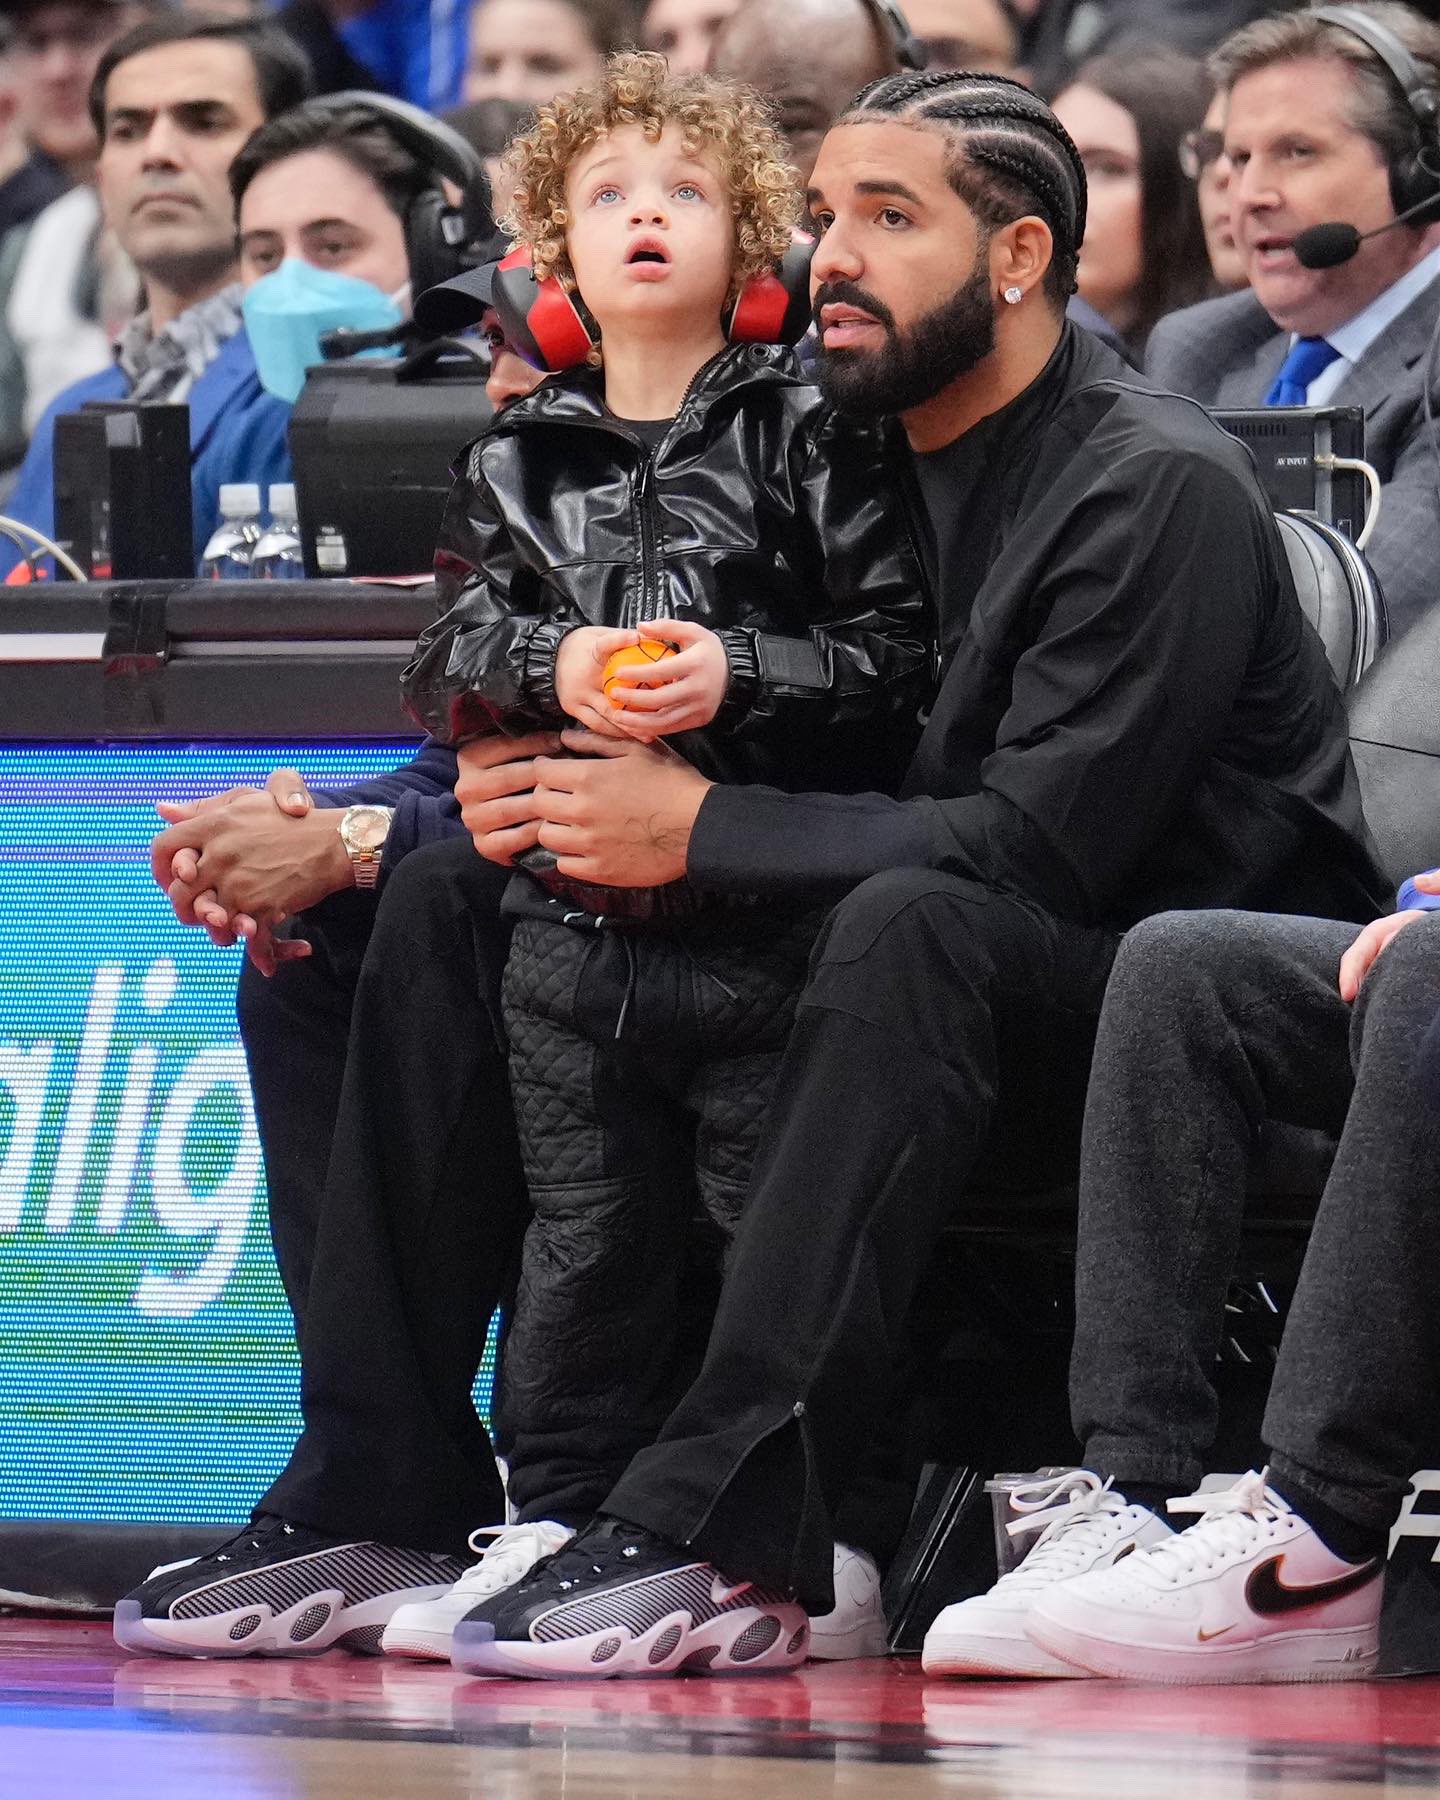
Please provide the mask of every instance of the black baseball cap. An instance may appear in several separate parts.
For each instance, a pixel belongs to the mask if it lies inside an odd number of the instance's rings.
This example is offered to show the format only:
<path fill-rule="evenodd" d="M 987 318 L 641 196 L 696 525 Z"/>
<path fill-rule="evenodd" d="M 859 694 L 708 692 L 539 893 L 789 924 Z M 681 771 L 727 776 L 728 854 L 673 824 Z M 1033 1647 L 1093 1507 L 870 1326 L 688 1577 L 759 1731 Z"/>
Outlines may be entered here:
<path fill-rule="evenodd" d="M 486 308 L 492 304 L 493 281 L 499 258 L 423 291 L 415 300 L 413 310 L 415 322 L 425 332 L 446 336 L 478 324 Z"/>

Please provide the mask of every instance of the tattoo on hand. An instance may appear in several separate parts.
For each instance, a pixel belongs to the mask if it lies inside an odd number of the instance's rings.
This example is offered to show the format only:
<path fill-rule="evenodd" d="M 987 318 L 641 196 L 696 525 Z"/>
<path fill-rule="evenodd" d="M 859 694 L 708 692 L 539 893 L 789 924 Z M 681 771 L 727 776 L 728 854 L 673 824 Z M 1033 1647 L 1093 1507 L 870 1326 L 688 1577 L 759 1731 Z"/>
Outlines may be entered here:
<path fill-rule="evenodd" d="M 645 820 L 637 819 L 630 821 L 639 831 L 638 841 L 646 848 L 669 855 L 682 855 L 686 849 L 687 835 L 683 827 L 665 823 L 662 815 L 656 814 Z"/>

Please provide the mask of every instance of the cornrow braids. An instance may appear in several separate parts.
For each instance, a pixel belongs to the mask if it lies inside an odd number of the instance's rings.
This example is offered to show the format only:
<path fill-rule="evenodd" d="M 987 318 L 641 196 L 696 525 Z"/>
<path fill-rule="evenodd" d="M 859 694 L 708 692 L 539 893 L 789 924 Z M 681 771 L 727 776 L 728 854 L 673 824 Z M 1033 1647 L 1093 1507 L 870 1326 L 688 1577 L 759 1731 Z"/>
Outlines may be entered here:
<path fill-rule="evenodd" d="M 989 228 L 996 229 L 1031 211 L 1046 219 L 1054 240 L 1054 253 L 1045 286 L 1060 301 L 1075 292 L 1077 259 L 1086 224 L 1087 180 L 1078 149 L 1050 108 L 1026 87 L 1006 77 L 963 71 L 927 71 L 883 77 L 859 92 L 842 121 L 881 114 L 941 128 L 956 127 L 956 152 L 948 171 L 953 188 Z"/>

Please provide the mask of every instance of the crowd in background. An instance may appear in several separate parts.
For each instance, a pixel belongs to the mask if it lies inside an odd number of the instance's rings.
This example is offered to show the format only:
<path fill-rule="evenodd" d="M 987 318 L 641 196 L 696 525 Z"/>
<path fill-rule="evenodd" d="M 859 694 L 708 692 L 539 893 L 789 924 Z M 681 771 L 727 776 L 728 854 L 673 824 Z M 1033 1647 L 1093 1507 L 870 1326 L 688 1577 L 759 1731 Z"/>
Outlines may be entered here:
<path fill-rule="evenodd" d="M 1080 291 L 1139 361 L 1150 328 L 1165 313 L 1243 282 L 1229 235 L 1221 138 L 1201 57 L 1228 29 L 1268 9 L 1254 0 L 1105 0 L 912 0 L 905 18 L 933 68 L 965 67 L 1012 74 L 1051 96 L 1082 151 L 1091 187 L 1091 215 L 1080 275 Z M 291 0 L 275 17 L 307 56 L 318 92 L 362 88 L 398 95 L 449 119 L 478 149 L 498 180 L 500 151 L 537 104 L 596 71 L 602 57 L 629 43 L 657 49 L 678 69 L 704 67 L 751 82 L 770 98 L 803 175 L 829 122 L 856 87 L 892 66 L 886 9 L 847 0 L 506 0 L 380 0 Z M 89 106 L 90 83 L 108 46 L 140 21 L 170 11 L 164 0 L 6 0 L 0 50 L 0 470 L 14 472 L 45 409 L 69 384 L 110 367 L 114 346 L 142 300 L 140 277 L 115 222 L 104 217 L 96 189 L 97 127 Z M 263 15 L 242 0 L 210 0 L 196 11 L 238 18 Z"/>

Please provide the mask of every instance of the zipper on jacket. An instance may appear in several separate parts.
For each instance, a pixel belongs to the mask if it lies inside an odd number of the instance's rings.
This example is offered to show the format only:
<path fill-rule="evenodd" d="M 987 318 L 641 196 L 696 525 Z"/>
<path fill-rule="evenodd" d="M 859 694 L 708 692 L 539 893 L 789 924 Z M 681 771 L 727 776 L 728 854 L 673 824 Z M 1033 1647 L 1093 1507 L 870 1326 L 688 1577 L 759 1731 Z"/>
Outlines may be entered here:
<path fill-rule="evenodd" d="M 659 510 L 654 491 L 654 455 L 645 441 L 627 429 L 619 421 L 607 417 L 547 419 L 523 415 L 504 421 L 509 431 L 559 425 L 569 429 L 600 431 L 620 438 L 637 449 L 640 459 L 633 509 L 640 545 L 641 577 L 639 601 L 626 605 L 620 626 L 630 628 L 658 617 L 661 599 L 659 579 Z M 663 450 L 690 403 L 735 346 L 728 346 L 710 358 L 691 378 L 668 430 L 658 447 Z"/>
<path fill-rule="evenodd" d="M 655 454 L 647 443 L 627 432 L 621 432 L 641 449 L 641 463 L 637 485 L 636 511 L 641 559 L 641 589 L 636 618 L 627 622 L 633 625 L 650 622 L 660 616 L 662 599 L 659 576 L 659 511 L 654 484 Z M 656 449 L 662 452 L 695 395 L 707 382 L 729 350 L 717 353 L 697 370 L 687 385 L 670 425 Z"/>
<path fill-rule="evenodd" d="M 659 603 L 658 508 L 654 492 L 654 461 L 648 447 L 642 444 L 642 461 L 637 487 L 636 505 L 640 529 L 641 589 L 636 623 L 650 621 L 659 616 Z"/>

